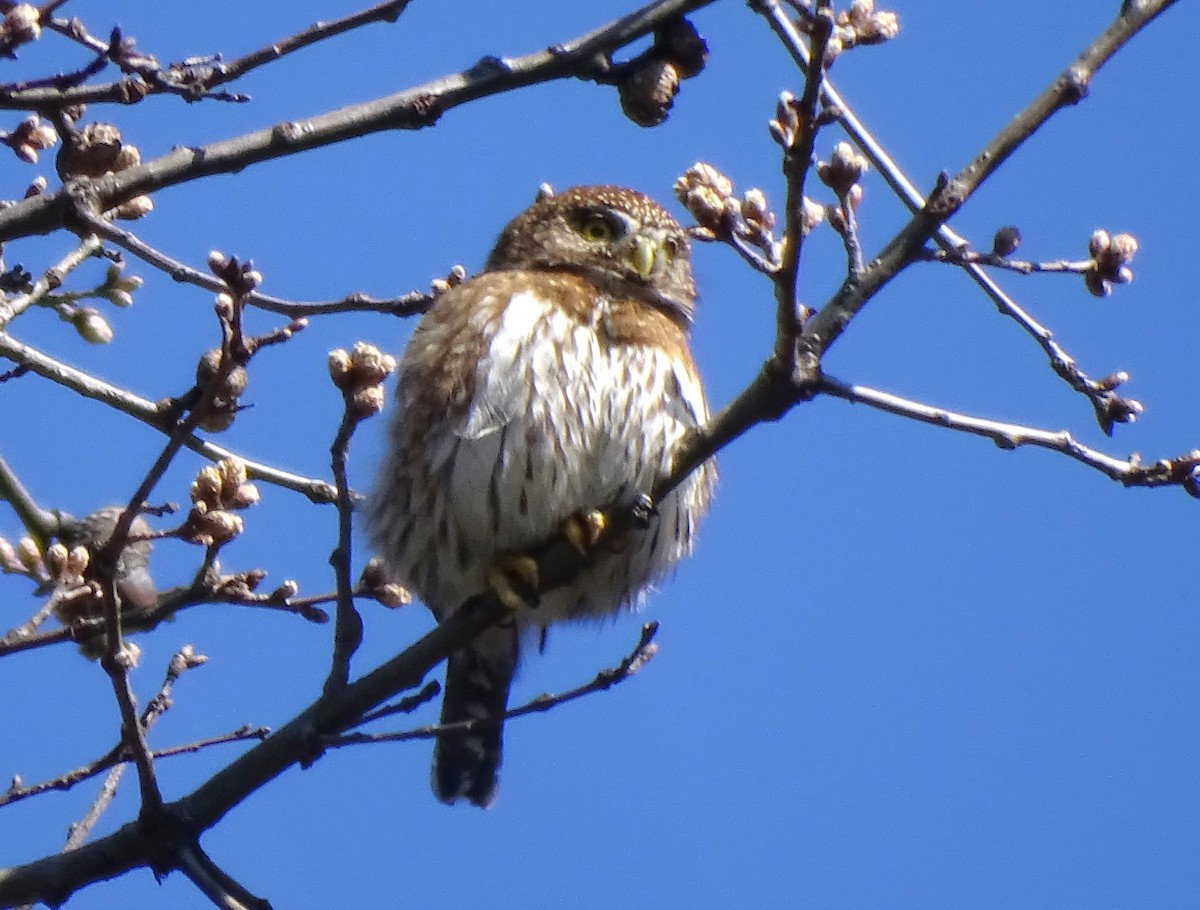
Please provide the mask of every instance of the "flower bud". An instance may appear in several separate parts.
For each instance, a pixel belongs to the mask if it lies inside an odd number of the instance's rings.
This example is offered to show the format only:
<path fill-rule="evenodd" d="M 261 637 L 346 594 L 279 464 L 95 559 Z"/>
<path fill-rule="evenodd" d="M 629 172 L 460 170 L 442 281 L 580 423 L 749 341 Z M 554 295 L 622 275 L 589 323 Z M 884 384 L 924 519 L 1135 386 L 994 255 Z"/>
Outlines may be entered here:
<path fill-rule="evenodd" d="M 1127 233 L 1119 233 L 1111 237 L 1108 253 L 1119 262 L 1123 264 L 1131 261 L 1138 249 L 1138 242 L 1133 236 Z"/>
<path fill-rule="evenodd" d="M 1105 254 L 1108 250 L 1111 242 L 1108 232 L 1102 229 L 1097 229 L 1090 237 L 1088 246 L 1089 254 L 1092 259 L 1097 260 Z"/>
<path fill-rule="evenodd" d="M 802 201 L 801 210 L 801 229 L 804 234 L 808 234 L 824 220 L 825 216 L 825 207 L 804 196 Z"/>
<path fill-rule="evenodd" d="M 726 206 L 727 200 L 731 202 L 732 182 L 709 164 L 697 162 L 675 181 L 673 188 L 676 197 L 702 227 L 718 232 L 725 231 Z"/>
<path fill-rule="evenodd" d="M 230 456 L 223 459 L 216 465 L 222 481 L 222 494 L 226 495 L 237 489 L 241 485 L 247 481 L 248 477 L 245 464 L 241 459 L 234 456 Z"/>
<path fill-rule="evenodd" d="M 216 507 L 220 504 L 222 484 L 221 474 L 215 465 L 204 465 L 197 474 L 190 487 L 189 494 L 191 501 L 195 504 Z"/>
<path fill-rule="evenodd" d="M 149 195 L 139 195 L 128 200 L 111 210 L 113 217 L 122 220 L 135 220 L 144 216 L 153 210 L 153 203 Z"/>
<path fill-rule="evenodd" d="M 31 537 L 26 536 L 19 539 L 16 551 L 17 559 L 23 568 L 30 572 L 37 573 L 44 568 L 41 554 L 36 544 Z"/>
<path fill-rule="evenodd" d="M 385 403 L 385 393 L 383 387 L 377 384 L 360 388 L 353 393 L 350 400 L 350 408 L 352 413 L 360 419 L 371 416 L 383 410 Z"/>
<path fill-rule="evenodd" d="M 868 163 L 865 157 L 856 151 L 849 142 L 841 141 L 835 145 L 829 162 L 820 162 L 817 167 L 817 176 L 840 197 L 845 196 L 866 171 Z"/>
<path fill-rule="evenodd" d="M 57 579 L 62 575 L 67 564 L 69 552 L 66 546 L 56 542 L 48 547 L 44 556 L 44 563 L 51 578 Z"/>
<path fill-rule="evenodd" d="M 92 308 L 80 308 L 72 318 L 72 323 L 78 335 L 84 340 L 92 344 L 106 344 L 112 341 L 113 333 L 110 325 L 98 311 Z"/>
<path fill-rule="evenodd" d="M 67 572 L 73 575 L 82 577 L 90 564 L 90 552 L 85 546 L 75 546 L 69 551 L 65 567 Z"/>
<path fill-rule="evenodd" d="M 350 386 L 350 381 L 353 365 L 350 355 L 346 350 L 338 348 L 329 352 L 327 364 L 330 377 L 335 386 L 346 391 Z"/>
<path fill-rule="evenodd" d="M 357 385 L 379 384 L 397 368 L 395 358 L 384 354 L 375 346 L 361 341 L 354 345 L 350 355 L 350 360 Z"/>
<path fill-rule="evenodd" d="M 17 45 L 36 40 L 41 35 L 40 11 L 30 3 L 22 3 L 14 6 L 6 13 L 0 26 L 0 31 L 6 43 L 12 45 Z"/>
<path fill-rule="evenodd" d="M 745 193 L 740 206 L 742 217 L 749 223 L 762 226 L 767 229 L 773 226 L 775 218 L 769 209 L 765 195 L 760 188 L 752 188 Z"/>
<path fill-rule="evenodd" d="M 22 570 L 22 565 L 18 562 L 15 549 L 7 539 L 0 537 L 0 571 L 7 572 L 18 572 Z"/>
<path fill-rule="evenodd" d="M 400 584 L 392 582 L 381 586 L 371 591 L 374 597 L 382 606 L 393 609 L 408 605 L 412 600 L 412 594 Z"/>
<path fill-rule="evenodd" d="M 299 585 L 295 580 L 287 579 L 272 591 L 268 597 L 271 602 L 282 603 L 295 596 L 299 590 Z"/>

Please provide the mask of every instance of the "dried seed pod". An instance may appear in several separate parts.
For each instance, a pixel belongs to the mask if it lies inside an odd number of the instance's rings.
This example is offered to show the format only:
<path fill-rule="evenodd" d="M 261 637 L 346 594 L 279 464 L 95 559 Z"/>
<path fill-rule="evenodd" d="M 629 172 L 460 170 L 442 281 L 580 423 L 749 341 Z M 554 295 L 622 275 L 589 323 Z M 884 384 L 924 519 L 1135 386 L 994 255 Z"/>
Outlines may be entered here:
<path fill-rule="evenodd" d="M 683 79 L 692 78 L 703 70 L 708 56 L 708 45 L 688 19 L 681 17 L 670 22 L 657 33 L 655 42 Z"/>
<path fill-rule="evenodd" d="M 674 63 L 667 60 L 651 58 L 628 72 L 619 82 L 617 88 L 622 109 L 628 118 L 639 126 L 648 127 L 657 126 L 666 120 L 679 88 L 680 74 Z"/>

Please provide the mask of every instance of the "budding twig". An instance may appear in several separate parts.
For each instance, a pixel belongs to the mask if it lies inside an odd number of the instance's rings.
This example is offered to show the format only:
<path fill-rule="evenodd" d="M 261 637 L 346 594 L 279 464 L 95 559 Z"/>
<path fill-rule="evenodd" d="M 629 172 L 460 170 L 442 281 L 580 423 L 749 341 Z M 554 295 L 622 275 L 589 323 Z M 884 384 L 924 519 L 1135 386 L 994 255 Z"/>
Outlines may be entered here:
<path fill-rule="evenodd" d="M 89 258 L 98 254 L 101 248 L 99 238 L 92 233 L 80 240 L 78 245 L 44 273 L 27 293 L 5 299 L 0 299 L 0 331 L 4 328 L 11 320 L 60 285 L 64 277 Z"/>
<path fill-rule="evenodd" d="M 324 691 L 327 695 L 346 685 L 349 677 L 350 662 L 362 639 L 362 620 L 354 605 L 354 590 L 351 580 L 351 534 L 353 505 L 346 472 L 347 455 L 351 438 L 360 422 L 383 410 L 385 396 L 383 381 L 397 369 L 396 359 L 361 341 L 350 352 L 340 349 L 331 352 L 328 359 L 330 379 L 343 395 L 343 418 L 331 446 L 331 466 L 337 492 L 338 540 L 329 560 L 335 574 L 337 597 L 333 656 Z"/>

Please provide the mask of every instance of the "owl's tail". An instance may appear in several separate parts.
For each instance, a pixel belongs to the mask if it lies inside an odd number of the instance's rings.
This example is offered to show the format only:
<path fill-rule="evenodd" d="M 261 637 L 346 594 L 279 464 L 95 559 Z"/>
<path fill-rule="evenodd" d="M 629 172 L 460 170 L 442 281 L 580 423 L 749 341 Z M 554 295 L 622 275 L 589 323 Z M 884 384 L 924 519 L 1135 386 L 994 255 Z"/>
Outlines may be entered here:
<path fill-rule="evenodd" d="M 433 758 L 432 787 L 438 799 L 450 805 L 462 797 L 477 806 L 486 807 L 495 799 L 498 771 L 502 755 L 502 721 L 518 657 L 518 636 L 515 628 L 493 628 L 484 633 L 467 647 L 449 656 L 440 722 L 444 725 L 471 720 L 494 720 L 467 733 L 442 735 L 436 741 Z"/>

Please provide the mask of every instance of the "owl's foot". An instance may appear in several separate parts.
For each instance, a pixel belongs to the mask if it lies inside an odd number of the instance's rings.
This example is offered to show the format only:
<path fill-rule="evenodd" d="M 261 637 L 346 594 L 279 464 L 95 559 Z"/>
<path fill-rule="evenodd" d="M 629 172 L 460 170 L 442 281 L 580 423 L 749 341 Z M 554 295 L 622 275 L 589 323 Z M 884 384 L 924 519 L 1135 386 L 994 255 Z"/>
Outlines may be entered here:
<path fill-rule="evenodd" d="M 584 557 L 589 557 L 607 526 L 607 520 L 603 512 L 594 509 L 579 512 L 567 519 L 560 527 L 560 531 L 570 544 Z"/>
<path fill-rule="evenodd" d="M 537 563 L 532 557 L 520 555 L 512 555 L 499 558 L 488 574 L 488 584 L 495 596 L 506 606 L 514 612 L 526 607 L 537 607 L 539 600 L 538 590 L 539 576 Z"/>

